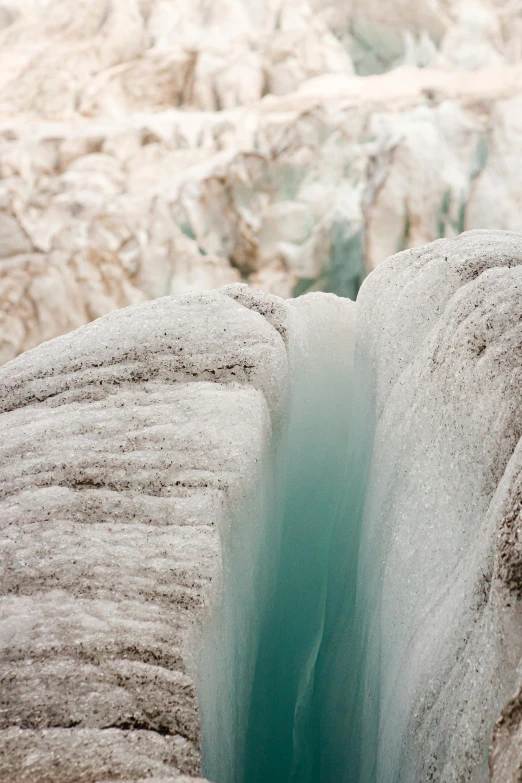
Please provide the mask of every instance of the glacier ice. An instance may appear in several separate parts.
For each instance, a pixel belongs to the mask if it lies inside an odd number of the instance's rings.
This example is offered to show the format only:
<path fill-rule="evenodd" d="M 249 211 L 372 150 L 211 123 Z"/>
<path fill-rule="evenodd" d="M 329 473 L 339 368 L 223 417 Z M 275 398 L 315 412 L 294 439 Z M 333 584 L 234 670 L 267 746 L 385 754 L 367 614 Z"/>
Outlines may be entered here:
<path fill-rule="evenodd" d="M 353 359 L 353 325 L 333 324 L 320 300 L 299 299 L 285 306 L 304 315 L 302 323 L 290 318 L 291 389 L 287 427 L 280 438 L 264 496 L 267 501 L 261 526 L 273 529 L 275 550 L 280 540 L 280 560 L 272 552 L 262 564 L 269 580 L 250 673 L 254 679 L 244 687 L 248 719 L 240 743 L 239 766 L 222 774 L 204 754 L 204 773 L 213 781 L 328 783 L 396 783 L 488 781 L 488 747 L 499 711 L 517 690 L 522 635 L 515 595 L 520 595 L 517 555 L 505 555 L 516 538 L 520 505 L 521 367 L 522 237 L 504 232 L 472 232 L 396 255 L 368 277 L 348 318 L 356 317 L 356 345 Z M 497 730 L 500 769 L 506 770 L 505 720 Z"/>
<path fill-rule="evenodd" d="M 214 783 L 421 783 L 516 783 L 522 757 L 521 603 L 522 390 L 522 237 L 509 232 L 474 232 L 397 254 L 368 276 L 355 303 L 317 292 L 289 301 L 237 284 L 206 294 L 161 299 L 122 310 L 28 352 L 0 369 L 0 518 L 3 565 L 0 599 L 0 782 L 47 779 L 68 783 L 76 776 L 137 782 L 154 776 L 165 781 L 200 773 L 200 720 L 203 774 Z"/>
<path fill-rule="evenodd" d="M 520 73 L 522 24 L 518 0 L 188 0 L 182 4 L 163 0 L 0 0 L 0 363 L 113 310 L 168 294 L 176 296 L 240 281 L 285 297 L 317 289 L 354 297 L 362 276 L 395 252 L 470 228 L 494 227 L 522 230 Z"/>

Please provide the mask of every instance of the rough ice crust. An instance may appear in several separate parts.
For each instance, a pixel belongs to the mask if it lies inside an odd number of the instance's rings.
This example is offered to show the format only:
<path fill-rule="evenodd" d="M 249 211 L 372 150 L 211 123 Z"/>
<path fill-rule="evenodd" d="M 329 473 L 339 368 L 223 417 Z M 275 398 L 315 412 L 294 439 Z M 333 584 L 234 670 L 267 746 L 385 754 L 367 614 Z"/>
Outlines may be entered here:
<path fill-rule="evenodd" d="M 200 726 L 194 683 L 198 627 L 219 585 L 209 590 L 210 579 L 220 571 L 220 534 L 229 506 L 254 493 L 260 467 L 285 402 L 288 360 L 283 340 L 266 319 L 226 295 L 217 293 L 168 298 L 123 310 L 37 348 L 3 367 L 0 373 L 0 470 L 3 579 L 0 601 L 1 682 L 0 741 L 0 780 L 4 783 L 123 780 L 134 781 L 151 777 L 173 780 L 177 774 L 197 775 L 200 767 Z"/>
<path fill-rule="evenodd" d="M 357 781 L 462 783 L 488 780 L 488 746 L 498 713 L 520 686 L 521 614 L 520 525 L 522 461 L 521 366 L 522 235 L 497 232 L 471 232 L 453 240 L 444 240 L 392 257 L 367 279 L 358 298 L 358 338 L 356 371 L 361 388 L 354 414 L 370 457 L 368 462 L 354 613 L 337 630 L 336 664 L 328 670 L 331 683 L 324 710 L 339 742 L 353 726 L 345 722 L 357 698 L 355 732 L 360 739 Z M 520 691 L 503 711 L 492 736 L 491 773 L 495 783 L 518 781 L 520 758 Z M 345 677 L 346 699 L 333 692 Z M 353 656 L 352 661 L 343 663 L 343 643 Z M 348 672 L 355 659 L 359 663 L 356 679 Z M 347 646 L 348 633 L 356 637 L 356 649 Z"/>

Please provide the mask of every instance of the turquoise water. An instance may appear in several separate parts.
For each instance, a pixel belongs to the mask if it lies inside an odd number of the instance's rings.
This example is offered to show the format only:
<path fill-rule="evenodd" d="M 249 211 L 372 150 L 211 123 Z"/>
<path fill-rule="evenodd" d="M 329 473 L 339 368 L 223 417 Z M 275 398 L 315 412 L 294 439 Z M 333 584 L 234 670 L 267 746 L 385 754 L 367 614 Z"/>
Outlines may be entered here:
<path fill-rule="evenodd" d="M 244 543 L 229 558 L 227 608 L 220 622 L 222 641 L 216 666 L 217 645 L 212 641 L 214 659 L 209 668 L 221 685 L 212 698 L 219 708 L 203 711 L 203 775 L 216 783 L 355 783 L 359 780 L 361 752 L 361 709 L 360 674 L 362 670 L 364 619 L 355 616 L 355 595 L 358 547 L 369 449 L 371 402 L 362 389 L 352 411 L 352 354 L 336 361 L 327 356 L 311 361 L 314 340 L 296 349 L 289 415 L 263 479 L 262 498 L 251 505 L 248 526 L 263 531 L 247 552 Z M 249 614 L 257 612 L 255 622 Z"/>
<path fill-rule="evenodd" d="M 316 669 L 316 696 L 319 731 L 317 742 L 318 774 L 312 780 L 324 783 L 371 783 L 375 781 L 379 710 L 378 677 L 366 667 L 368 648 L 370 644 L 377 660 L 379 640 L 369 638 L 369 620 L 374 609 L 372 600 L 375 584 L 361 584 L 358 578 L 361 536 L 366 502 L 366 491 L 371 462 L 374 426 L 373 384 L 363 352 L 357 351 L 354 374 L 357 379 L 354 390 L 349 442 L 338 512 L 333 526 L 328 566 L 328 593 L 322 642 Z"/>
<path fill-rule="evenodd" d="M 282 535 L 275 596 L 264 619 L 253 685 L 247 738 L 245 771 L 242 780 L 246 783 L 256 783 L 312 780 L 317 740 L 317 711 L 315 701 L 315 670 L 323 636 L 331 536 L 343 491 L 348 434 L 351 392 L 349 378 L 337 367 L 336 372 L 320 376 L 309 369 L 295 380 L 286 450 L 286 467 L 281 495 L 282 499 Z"/>

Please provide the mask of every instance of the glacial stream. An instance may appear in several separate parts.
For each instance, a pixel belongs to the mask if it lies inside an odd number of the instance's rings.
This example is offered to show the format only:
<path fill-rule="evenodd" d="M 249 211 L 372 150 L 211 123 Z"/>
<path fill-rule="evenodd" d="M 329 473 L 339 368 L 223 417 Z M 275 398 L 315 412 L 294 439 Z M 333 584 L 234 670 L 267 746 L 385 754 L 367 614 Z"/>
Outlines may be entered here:
<path fill-rule="evenodd" d="M 240 543 L 236 537 L 225 542 L 225 609 L 210 636 L 202 704 L 203 734 L 203 774 L 216 783 L 315 783 L 319 781 L 354 781 L 359 749 L 354 735 L 352 748 L 346 749 L 346 736 L 338 747 L 330 724 L 336 712 L 350 711 L 344 666 L 346 650 L 336 648 L 340 638 L 334 631 L 339 611 L 343 616 L 343 628 L 350 640 L 352 607 L 357 563 L 359 513 L 354 510 L 354 473 L 350 428 L 359 434 L 357 424 L 352 422 L 354 305 L 340 299 L 334 313 L 323 307 L 322 295 L 309 295 L 293 302 L 293 339 L 289 347 L 291 370 L 289 415 L 276 438 L 276 447 L 261 477 L 260 497 L 251 500 L 245 516 L 239 522 L 245 538 Z M 354 458 L 360 464 L 360 448 Z"/>
<path fill-rule="evenodd" d="M 246 747 L 246 764 L 243 779 L 244 783 L 253 783 L 319 780 L 321 740 L 316 672 L 325 629 L 325 617 L 329 584 L 329 564 L 332 533 L 344 496 L 351 395 L 352 344 L 344 338 L 345 355 L 341 361 L 333 355 L 324 338 L 329 326 L 308 315 L 305 301 L 299 302 L 304 321 L 311 325 L 303 332 L 303 342 L 294 348 L 289 425 L 286 443 L 286 468 L 280 494 L 282 501 L 282 535 L 275 596 L 264 619 L 252 691 Z M 343 345 L 343 335 L 333 333 L 336 345 Z M 310 361 L 312 356 L 321 357 L 319 361 Z"/>

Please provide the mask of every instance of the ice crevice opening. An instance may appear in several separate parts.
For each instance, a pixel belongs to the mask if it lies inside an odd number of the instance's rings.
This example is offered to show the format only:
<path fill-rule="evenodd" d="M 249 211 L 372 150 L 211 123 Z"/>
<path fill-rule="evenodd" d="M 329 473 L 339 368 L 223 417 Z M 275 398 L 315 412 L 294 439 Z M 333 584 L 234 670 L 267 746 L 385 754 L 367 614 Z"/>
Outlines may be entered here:
<path fill-rule="evenodd" d="M 249 494 L 246 502 L 234 510 L 229 530 L 223 537 L 223 602 L 207 631 L 200 696 L 203 733 L 203 773 L 212 781 L 302 780 L 302 764 L 308 765 L 313 721 L 314 674 L 323 632 L 330 537 L 344 475 L 349 424 L 355 311 L 354 303 L 329 294 L 312 293 L 286 303 L 286 333 L 290 380 L 286 415 L 276 418 L 271 452 L 260 468 L 257 485 Z"/>
<path fill-rule="evenodd" d="M 396 255 L 365 280 L 356 305 L 323 295 L 313 295 L 288 303 L 290 386 L 287 413 L 275 426 L 272 446 L 247 507 L 237 508 L 236 533 L 224 538 L 223 606 L 207 636 L 200 696 L 203 732 L 203 773 L 214 783 L 341 783 L 418 783 L 422 781 L 488 781 L 488 746 L 497 715 L 521 683 L 505 639 L 521 641 L 519 612 L 503 569 L 498 536 L 521 489 L 522 464 L 520 395 L 522 384 L 519 349 L 521 343 L 522 237 L 504 232 L 474 232 Z"/>

